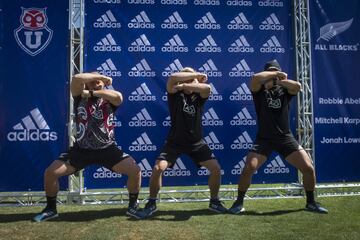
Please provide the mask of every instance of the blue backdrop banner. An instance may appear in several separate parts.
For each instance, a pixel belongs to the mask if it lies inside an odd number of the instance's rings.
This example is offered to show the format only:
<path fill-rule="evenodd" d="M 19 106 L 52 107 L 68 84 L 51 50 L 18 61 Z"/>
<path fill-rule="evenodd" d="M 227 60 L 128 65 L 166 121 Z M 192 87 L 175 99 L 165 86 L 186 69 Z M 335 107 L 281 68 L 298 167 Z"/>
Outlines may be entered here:
<path fill-rule="evenodd" d="M 292 22 L 292 7 L 290 1 L 276 0 L 257 1 L 179 0 L 122 0 L 108 1 L 86 0 L 85 70 L 90 71 L 96 70 L 114 78 L 113 87 L 121 91 L 125 97 L 125 101 L 117 113 L 117 137 L 119 145 L 136 159 L 142 170 L 143 185 L 147 187 L 152 168 L 166 137 L 170 124 L 165 85 L 169 75 L 189 66 L 208 75 L 212 90 L 212 94 L 205 106 L 203 118 L 204 138 L 214 152 L 222 167 L 223 173 L 223 183 L 236 183 L 244 165 L 245 157 L 255 138 L 256 130 L 256 116 L 251 94 L 247 84 L 252 74 L 262 70 L 265 62 L 276 58 L 291 78 L 294 72 L 294 56 Z M 181 156 L 172 170 L 167 170 L 164 175 L 164 185 L 184 185 L 207 184 L 208 171 L 204 169 L 197 169 L 187 156 Z M 261 183 L 292 182 L 297 181 L 297 172 L 284 160 L 274 153 L 254 177 L 254 182 Z M 89 167 L 85 172 L 85 186 L 89 188 L 125 186 L 125 180 L 121 175 L 115 174 L 100 166 Z"/>
<path fill-rule="evenodd" d="M 310 1 L 311 25 L 313 87 L 315 147 L 315 163 L 319 182 L 360 181 L 360 162 L 355 155 L 360 148 L 360 82 L 357 72 L 360 60 L 360 28 L 360 2 L 356 0 L 340 1 L 330 1 L 321 0 L 317 1 Z"/>
<path fill-rule="evenodd" d="M 1 65 L 0 94 L 1 98 L 0 105 L 2 111 L 0 119 L 0 163 L 2 167 L 2 172 L 0 176 L 0 191 L 14 191 L 43 190 L 43 175 L 45 168 L 65 150 L 67 145 L 67 138 L 66 123 L 68 107 L 68 47 L 68 1 L 35 0 L 29 1 L 20 0 L 16 1 L 0 1 L 1 34 L 0 43 L 0 61 Z M 66 188 L 67 179 L 62 179 L 61 188 Z"/>

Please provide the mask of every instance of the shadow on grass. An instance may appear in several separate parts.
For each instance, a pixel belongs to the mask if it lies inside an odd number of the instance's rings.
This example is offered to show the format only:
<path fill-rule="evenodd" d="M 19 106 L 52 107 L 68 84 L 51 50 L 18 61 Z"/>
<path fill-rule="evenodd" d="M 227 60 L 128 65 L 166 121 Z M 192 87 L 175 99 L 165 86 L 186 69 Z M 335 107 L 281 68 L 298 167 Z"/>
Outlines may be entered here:
<path fill-rule="evenodd" d="M 74 212 L 59 212 L 59 217 L 49 220 L 53 222 L 83 222 L 94 221 L 98 219 L 104 219 L 114 217 L 127 217 L 127 220 L 132 221 L 140 221 L 126 216 L 126 209 L 127 208 L 112 208 L 114 209 L 96 210 L 89 210 Z M 199 209 L 197 210 L 160 210 L 155 213 L 151 218 L 143 219 L 146 221 L 185 221 L 189 220 L 192 216 L 206 216 L 219 215 L 207 209 Z M 26 221 L 31 221 L 32 219 L 37 213 L 20 213 L 16 214 L 0 214 L 0 223 L 4 223 Z M 304 209 L 296 209 L 294 210 L 281 210 L 266 212 L 247 211 L 237 216 L 245 216 L 272 216 L 288 214 L 296 212 L 304 211 Z M 231 216 L 237 217 L 235 214 Z"/>

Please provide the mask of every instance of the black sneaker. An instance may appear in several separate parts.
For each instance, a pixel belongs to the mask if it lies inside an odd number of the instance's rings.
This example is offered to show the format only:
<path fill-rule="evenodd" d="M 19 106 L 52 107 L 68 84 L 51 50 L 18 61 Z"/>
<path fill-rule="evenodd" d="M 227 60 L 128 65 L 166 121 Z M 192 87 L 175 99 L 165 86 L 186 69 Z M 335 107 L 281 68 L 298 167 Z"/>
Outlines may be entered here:
<path fill-rule="evenodd" d="M 145 206 L 144 210 L 145 214 L 145 217 L 149 217 L 153 215 L 153 212 L 154 214 L 157 210 L 156 203 L 148 201 Z"/>
<path fill-rule="evenodd" d="M 328 210 L 321 206 L 320 203 L 316 202 L 309 202 L 311 203 L 307 203 L 305 209 L 306 207 L 306 210 L 319 213 L 326 214 L 328 213 Z"/>
<path fill-rule="evenodd" d="M 231 207 L 231 208 L 228 209 L 228 212 L 232 214 L 239 214 L 245 211 L 245 208 L 244 208 L 242 203 L 235 201 Z"/>
<path fill-rule="evenodd" d="M 227 211 L 227 209 L 223 206 L 223 202 L 222 202 L 219 200 L 210 200 L 209 209 L 209 210 L 213 211 L 217 213 L 226 213 Z"/>
<path fill-rule="evenodd" d="M 58 216 L 58 215 L 57 211 L 52 209 L 46 208 L 42 211 L 42 212 L 36 215 L 33 219 L 33 221 L 37 222 L 41 222 L 49 220 L 53 218 L 59 217 Z"/>
<path fill-rule="evenodd" d="M 129 206 L 126 213 L 127 215 L 133 217 L 137 219 L 142 219 L 146 216 L 145 215 L 144 211 L 139 208 L 138 209 L 138 204 L 137 204 L 133 206 Z"/>

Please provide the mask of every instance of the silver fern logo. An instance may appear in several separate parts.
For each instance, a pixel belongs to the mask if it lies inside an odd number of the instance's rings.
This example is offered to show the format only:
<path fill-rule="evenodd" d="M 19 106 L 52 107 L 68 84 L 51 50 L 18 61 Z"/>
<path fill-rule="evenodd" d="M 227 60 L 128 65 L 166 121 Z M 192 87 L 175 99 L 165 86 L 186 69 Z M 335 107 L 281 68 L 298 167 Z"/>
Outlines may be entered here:
<path fill-rule="evenodd" d="M 316 42 L 318 42 L 322 39 L 326 41 L 328 41 L 335 37 L 336 36 L 350 28 L 351 25 L 353 21 L 353 18 L 347 21 L 331 23 L 325 25 L 320 28 L 320 35 Z"/>

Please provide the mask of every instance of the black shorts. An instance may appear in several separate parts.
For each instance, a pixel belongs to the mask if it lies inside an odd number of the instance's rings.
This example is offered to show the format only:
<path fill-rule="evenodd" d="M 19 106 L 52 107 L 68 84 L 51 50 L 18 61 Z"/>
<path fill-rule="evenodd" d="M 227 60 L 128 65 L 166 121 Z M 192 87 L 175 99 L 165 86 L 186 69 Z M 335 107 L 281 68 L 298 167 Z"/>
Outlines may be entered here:
<path fill-rule="evenodd" d="M 267 157 L 271 154 L 272 150 L 277 152 L 284 158 L 285 158 L 295 151 L 302 149 L 303 149 L 296 140 L 291 133 L 288 135 L 284 135 L 283 137 L 275 139 L 269 139 L 265 138 L 257 137 L 254 143 L 252 149 L 251 147 L 250 152 L 252 152 L 263 155 Z"/>
<path fill-rule="evenodd" d="M 126 154 L 115 145 L 112 145 L 104 149 L 92 150 L 86 149 L 82 149 L 78 147 L 71 147 L 69 151 L 61 154 L 59 160 L 66 162 L 72 166 L 78 171 L 82 169 L 91 164 L 96 164 L 104 166 L 110 170 L 118 163 L 127 158 L 131 155 Z"/>
<path fill-rule="evenodd" d="M 180 146 L 176 144 L 172 143 L 166 142 L 162 149 L 160 154 L 157 159 L 160 160 L 166 160 L 170 165 L 170 169 L 174 165 L 177 159 L 181 154 L 185 154 L 188 155 L 197 166 L 198 167 L 200 167 L 200 162 L 203 162 L 211 159 L 216 160 L 216 158 L 207 144 L 203 141 L 202 141 L 197 144 L 192 146 Z"/>

